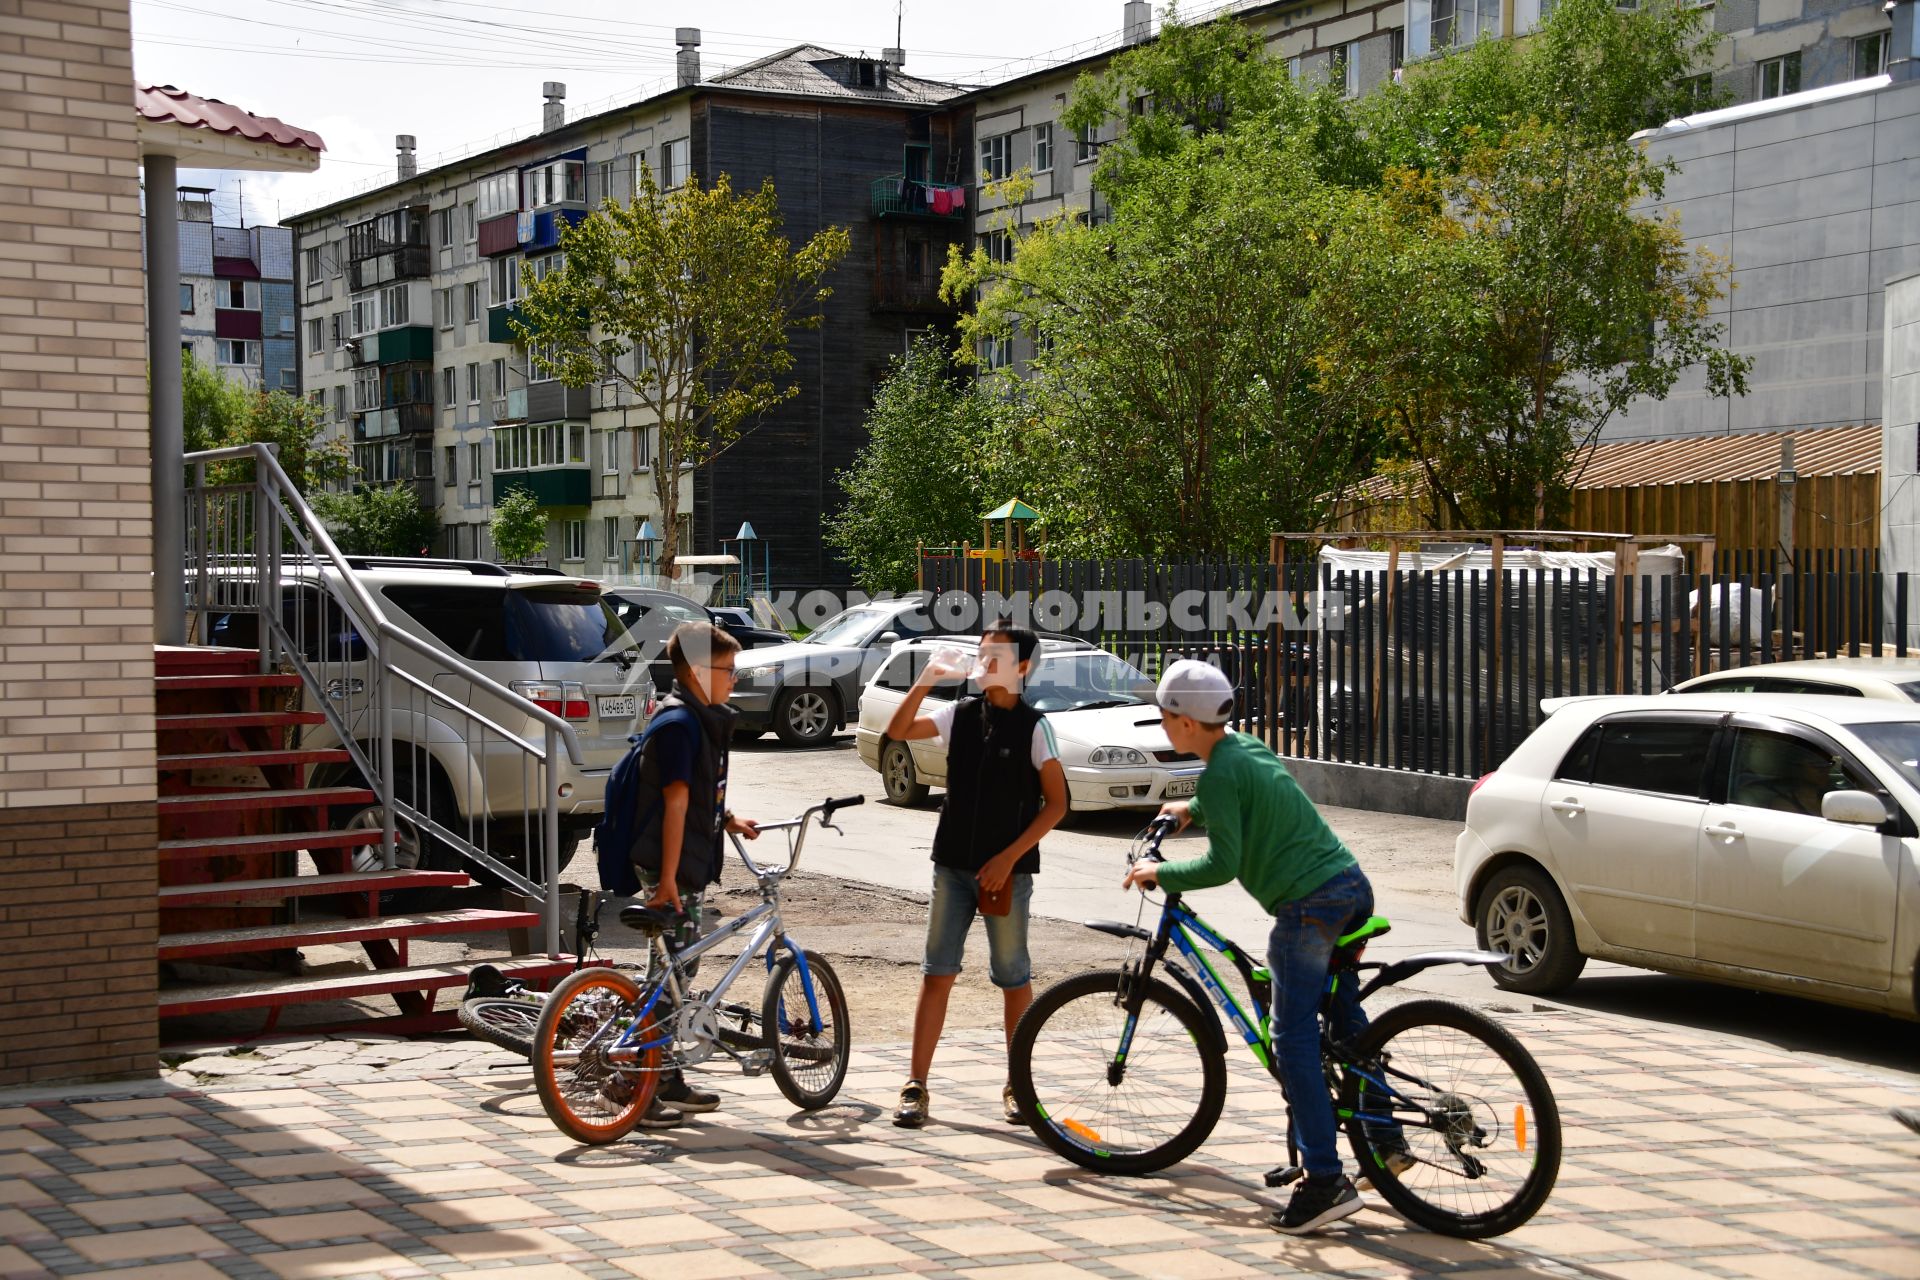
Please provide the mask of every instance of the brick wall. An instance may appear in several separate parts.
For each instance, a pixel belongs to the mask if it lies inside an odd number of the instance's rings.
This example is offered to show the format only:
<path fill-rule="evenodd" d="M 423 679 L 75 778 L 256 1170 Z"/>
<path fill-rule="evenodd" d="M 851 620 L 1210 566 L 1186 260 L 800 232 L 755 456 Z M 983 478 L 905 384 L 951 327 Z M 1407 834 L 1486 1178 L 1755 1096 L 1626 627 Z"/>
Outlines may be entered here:
<path fill-rule="evenodd" d="M 152 1071 L 154 1058 L 155 790 L 148 438 L 137 156 L 127 0 L 0 0 L 0 1083 Z"/>

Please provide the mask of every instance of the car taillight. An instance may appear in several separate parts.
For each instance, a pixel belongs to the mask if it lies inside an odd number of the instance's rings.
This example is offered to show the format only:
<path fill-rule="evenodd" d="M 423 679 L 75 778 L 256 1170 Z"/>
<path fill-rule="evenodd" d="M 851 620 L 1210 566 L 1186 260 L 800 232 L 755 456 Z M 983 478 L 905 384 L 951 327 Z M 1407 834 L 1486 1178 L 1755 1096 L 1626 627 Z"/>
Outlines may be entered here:
<path fill-rule="evenodd" d="M 574 682 L 545 682 L 515 681 L 509 687 L 545 710 L 570 721 L 586 720 L 592 715 L 583 684 Z"/>
<path fill-rule="evenodd" d="M 1489 781 L 1496 774 L 1492 772 L 1481 776 L 1473 783 L 1469 793 L 1470 797 Z"/>

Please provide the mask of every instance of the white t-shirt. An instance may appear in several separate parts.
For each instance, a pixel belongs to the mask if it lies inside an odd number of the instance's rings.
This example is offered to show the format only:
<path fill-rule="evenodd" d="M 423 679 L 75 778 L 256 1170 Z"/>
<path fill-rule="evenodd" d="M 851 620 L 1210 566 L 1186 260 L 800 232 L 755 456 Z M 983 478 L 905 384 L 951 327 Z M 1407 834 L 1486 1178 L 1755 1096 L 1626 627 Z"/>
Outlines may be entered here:
<path fill-rule="evenodd" d="M 1043 714 L 1031 739 L 1031 761 L 1037 772 L 1049 760 L 1058 759 L 1058 754 L 1051 726 Z M 958 702 L 947 701 L 930 708 L 923 707 L 922 716 L 934 723 L 937 739 L 943 746 L 947 745 Z"/>

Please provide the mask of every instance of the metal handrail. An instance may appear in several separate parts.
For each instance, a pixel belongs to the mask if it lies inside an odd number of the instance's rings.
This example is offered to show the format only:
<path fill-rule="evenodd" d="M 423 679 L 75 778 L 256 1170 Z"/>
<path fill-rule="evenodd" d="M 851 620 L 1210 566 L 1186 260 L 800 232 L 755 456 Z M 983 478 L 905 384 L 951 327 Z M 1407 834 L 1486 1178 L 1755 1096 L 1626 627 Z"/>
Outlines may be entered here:
<path fill-rule="evenodd" d="M 388 869 L 395 867 L 396 807 L 393 738 L 394 683 L 397 679 L 458 710 L 546 767 L 547 785 L 541 788 L 541 866 L 544 873 L 545 950 L 554 954 L 559 948 L 558 894 L 559 798 L 551 776 L 562 750 L 575 766 L 585 767 L 585 755 L 575 729 L 567 721 L 452 654 L 417 637 L 387 617 L 277 459 L 277 445 L 256 443 L 188 453 L 183 461 L 194 470 L 196 493 L 207 494 L 206 468 L 211 462 L 252 460 L 256 469 L 252 482 L 217 488 L 255 493 L 254 548 L 248 557 L 259 584 L 254 608 L 260 620 L 260 657 L 262 672 L 274 669 L 272 646 L 275 640 L 312 691 L 356 765 L 367 774 L 383 810 L 382 859 Z M 308 567 L 331 566 L 334 575 L 313 575 L 317 585 L 325 585 L 364 644 L 376 675 L 370 708 L 380 729 L 377 758 L 369 759 L 356 740 L 356 732 L 325 695 L 325 687 L 286 636 L 277 606 L 283 564 L 281 525 L 303 546 Z M 537 744 L 439 693 L 431 684 L 392 663 L 394 647 L 407 650 L 542 726 L 544 741 Z M 538 887 L 432 818 L 431 813 L 413 813 L 420 831 L 453 838 L 462 855 L 485 863 L 517 888 L 532 892 Z M 208 549 L 206 515 L 202 510 L 192 583 L 201 622 L 205 626 L 214 558 Z"/>

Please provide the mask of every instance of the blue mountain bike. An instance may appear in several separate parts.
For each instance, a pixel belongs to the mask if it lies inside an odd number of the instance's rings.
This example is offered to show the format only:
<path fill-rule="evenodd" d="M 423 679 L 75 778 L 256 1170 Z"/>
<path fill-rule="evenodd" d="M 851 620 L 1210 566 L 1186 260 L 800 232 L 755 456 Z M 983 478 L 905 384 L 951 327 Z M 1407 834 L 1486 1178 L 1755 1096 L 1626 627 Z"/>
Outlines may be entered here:
<path fill-rule="evenodd" d="M 1216 1004 L 1263 1068 L 1280 1080 L 1269 1028 L 1270 980 L 1267 970 L 1168 893 L 1156 928 L 1094 920 L 1088 927 L 1129 940 L 1129 953 L 1119 968 L 1070 976 L 1039 995 L 1021 1021 L 1010 1046 L 1010 1081 L 1030 1128 L 1052 1151 L 1086 1170 L 1145 1175 L 1176 1164 L 1202 1146 L 1222 1114 L 1227 1092 L 1227 1036 L 1206 1005 Z M 1362 1174 L 1393 1208 L 1418 1226 L 1455 1237 L 1480 1238 L 1509 1232 L 1532 1218 L 1557 1181 L 1562 1133 L 1555 1099 L 1538 1064 L 1511 1033 L 1472 1009 L 1440 1000 L 1412 1000 L 1387 1009 L 1348 1043 L 1334 1036 L 1335 992 L 1357 983 L 1359 1001 L 1438 964 L 1503 964 L 1498 952 L 1452 951 L 1416 955 L 1386 965 L 1361 961 L 1367 942 L 1391 927 L 1377 915 L 1339 941 L 1322 1006 L 1322 1054 L 1328 1090 Z M 1175 824 L 1161 817 L 1137 837 L 1128 860 L 1160 860 L 1159 845 Z M 1249 1016 L 1205 951 L 1217 953 L 1236 970 L 1253 1006 Z M 1289 1164 L 1267 1174 L 1268 1186 L 1282 1186 L 1302 1176 L 1289 1118 Z"/>

